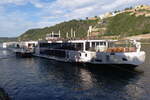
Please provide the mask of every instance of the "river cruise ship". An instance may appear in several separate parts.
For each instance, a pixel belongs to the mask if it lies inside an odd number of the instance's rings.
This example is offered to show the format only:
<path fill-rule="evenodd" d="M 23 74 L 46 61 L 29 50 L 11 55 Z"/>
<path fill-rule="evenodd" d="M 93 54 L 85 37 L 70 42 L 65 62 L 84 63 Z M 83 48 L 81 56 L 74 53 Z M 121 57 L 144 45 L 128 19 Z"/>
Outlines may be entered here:
<path fill-rule="evenodd" d="M 141 51 L 141 44 L 135 40 L 93 40 L 88 39 L 86 40 L 77 40 L 55 41 L 39 41 L 38 45 L 35 49 L 35 54 L 33 55 L 37 56 L 55 60 L 60 61 L 67 62 L 83 63 L 101 65 L 111 65 L 109 64 L 118 65 L 125 65 L 129 66 L 130 65 L 134 67 L 135 67 L 145 62 L 145 52 L 143 51 Z"/>
<path fill-rule="evenodd" d="M 10 50 L 16 54 L 16 56 L 25 57 L 31 57 L 34 52 L 34 48 L 35 48 L 38 42 L 36 41 L 23 41 L 21 42 L 4 42 L 3 44 L 3 48 L 6 49 Z"/>

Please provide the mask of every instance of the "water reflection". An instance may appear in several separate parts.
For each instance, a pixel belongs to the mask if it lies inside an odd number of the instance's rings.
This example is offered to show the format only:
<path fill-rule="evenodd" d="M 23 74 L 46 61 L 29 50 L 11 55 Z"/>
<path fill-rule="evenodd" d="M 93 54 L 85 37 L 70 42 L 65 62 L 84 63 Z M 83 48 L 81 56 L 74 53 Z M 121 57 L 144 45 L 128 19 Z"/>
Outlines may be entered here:
<path fill-rule="evenodd" d="M 82 88 L 88 89 L 93 87 L 93 81 L 94 77 L 92 77 L 92 72 L 91 74 L 88 70 L 81 68 L 80 70 L 80 74 L 79 74 L 81 81 Z"/>
<path fill-rule="evenodd" d="M 132 82 L 132 79 L 137 78 L 140 73 L 136 72 L 137 71 L 133 72 L 130 69 L 129 71 L 120 69 L 118 68 L 105 66 L 101 66 L 101 68 L 97 68 L 96 66 L 90 67 L 92 66 L 88 66 L 76 65 L 68 64 L 57 62 L 55 62 L 51 60 L 43 59 L 46 61 L 44 61 L 40 59 L 39 62 L 41 64 L 37 64 L 41 66 L 42 64 L 42 67 L 38 67 L 39 74 L 40 76 L 42 75 L 45 79 L 47 76 L 47 79 L 54 80 L 62 83 L 62 85 L 67 87 L 70 88 L 75 88 L 81 90 L 83 90 L 95 88 L 101 88 L 101 90 L 108 91 L 114 89 L 114 91 L 118 89 L 120 91 L 124 91 L 124 87 Z"/>

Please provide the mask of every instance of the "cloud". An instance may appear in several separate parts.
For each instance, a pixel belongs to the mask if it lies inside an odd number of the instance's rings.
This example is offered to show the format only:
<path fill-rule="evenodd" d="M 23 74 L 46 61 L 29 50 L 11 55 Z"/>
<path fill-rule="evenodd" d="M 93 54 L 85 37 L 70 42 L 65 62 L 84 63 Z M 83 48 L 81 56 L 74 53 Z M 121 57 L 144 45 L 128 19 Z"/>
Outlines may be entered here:
<path fill-rule="evenodd" d="M 2 7 L 0 7 L 0 38 L 1 36 L 3 37 L 7 37 L 5 36 L 11 37 L 18 36 L 20 35 L 29 29 L 36 28 L 41 28 L 46 26 L 50 26 L 60 22 L 61 21 L 49 21 L 49 18 L 43 18 L 39 16 L 39 20 L 35 21 L 34 22 L 31 18 L 30 20 L 30 15 L 27 15 L 29 14 L 25 12 L 15 11 L 10 13 L 6 13 L 8 12 Z"/>
<path fill-rule="evenodd" d="M 107 12 L 111 11 L 110 12 L 117 9 L 121 9 L 123 7 L 128 7 L 130 5 L 138 4 L 138 2 L 142 3 L 143 1 L 145 2 L 147 1 L 148 3 L 148 0 L 79 0 L 81 1 L 77 0 L 57 0 L 51 4 L 44 7 L 43 6 L 43 11 L 40 13 L 42 17 L 43 16 L 47 16 L 47 19 L 49 15 L 49 18 L 56 17 L 56 16 L 62 18 L 62 15 L 67 21 L 68 19 L 81 18 L 89 16 L 94 16 L 99 15 L 103 13 Z M 54 10 L 51 10 L 52 9 Z"/>
<path fill-rule="evenodd" d="M 54 6 L 58 7 L 56 6 L 61 5 L 61 7 L 66 8 L 72 9 L 79 8 L 83 8 L 81 7 L 92 5 L 101 1 L 97 0 L 79 0 L 81 1 L 77 0 L 58 0 L 52 5 Z"/>
<path fill-rule="evenodd" d="M 0 32 L 0 36 L 16 36 L 21 33 L 24 31 L 22 30 L 29 29 L 27 28 L 32 27 L 32 23 L 27 21 L 27 20 L 24 19 L 23 15 L 19 15 L 19 14 L 15 12 L 13 13 L 12 13 L 8 15 L 2 14 L 1 12 L 0 17 L 0 28 L 1 26 Z"/>
<path fill-rule="evenodd" d="M 84 18 L 86 17 L 99 15 L 103 13 L 109 12 L 120 9 L 125 9 L 123 8 L 142 4 L 150 4 L 149 0 L 57 0 L 53 1 L 49 0 L 51 2 L 44 2 L 44 0 L 0 0 L 0 36 L 17 36 L 21 34 L 29 29 L 34 28 L 44 27 L 53 25 L 57 23 L 73 19 Z M 15 5 L 15 7 L 19 7 L 11 10 L 8 8 L 13 6 Z M 34 9 L 31 13 L 30 8 L 32 11 L 33 7 Z M 30 6 L 31 8 L 27 5 L 31 4 Z M 9 12 L 7 11 L 10 10 Z"/>
<path fill-rule="evenodd" d="M 39 8 L 43 8 L 43 7 L 45 3 L 44 3 L 39 0 L 0 0 L 0 5 L 9 4 L 22 5 L 26 5 L 27 3 L 31 3 L 32 4 L 36 7 Z"/>
<path fill-rule="evenodd" d="M 73 19 L 80 18 L 84 18 L 88 16 L 89 16 L 90 12 L 92 13 L 94 9 L 94 8 L 90 6 L 88 7 L 87 7 L 76 9 L 70 12 L 71 13 L 67 13 L 64 15 L 66 18 L 67 19 Z"/>
<path fill-rule="evenodd" d="M 116 8 L 120 6 L 126 5 L 134 2 L 137 2 L 139 0 L 115 0 L 114 2 L 107 5 L 102 6 L 101 8 L 105 10 L 108 10 Z"/>
<path fill-rule="evenodd" d="M 23 4 L 28 2 L 28 0 L 1 0 L 0 3 L 1 4 L 17 4 L 18 5 Z"/>

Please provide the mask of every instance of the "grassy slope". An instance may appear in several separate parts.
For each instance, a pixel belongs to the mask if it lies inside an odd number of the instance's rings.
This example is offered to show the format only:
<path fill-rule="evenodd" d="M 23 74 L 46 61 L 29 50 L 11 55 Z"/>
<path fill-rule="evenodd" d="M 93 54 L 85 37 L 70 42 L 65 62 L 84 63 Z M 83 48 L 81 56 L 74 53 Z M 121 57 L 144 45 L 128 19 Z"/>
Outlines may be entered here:
<path fill-rule="evenodd" d="M 127 13 L 124 13 L 117 15 L 116 16 L 109 19 L 109 23 L 107 25 L 107 31 L 105 35 L 117 35 L 126 36 L 130 36 L 142 34 L 150 33 L 150 17 L 140 16 L 136 17 L 135 15 L 130 15 L 130 14 L 126 12 Z"/>

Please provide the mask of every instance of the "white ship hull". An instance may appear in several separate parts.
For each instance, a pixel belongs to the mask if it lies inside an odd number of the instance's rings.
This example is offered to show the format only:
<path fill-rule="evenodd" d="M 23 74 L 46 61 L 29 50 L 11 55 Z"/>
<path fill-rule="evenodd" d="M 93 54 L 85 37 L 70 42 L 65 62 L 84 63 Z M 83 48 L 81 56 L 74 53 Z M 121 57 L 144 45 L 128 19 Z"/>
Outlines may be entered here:
<path fill-rule="evenodd" d="M 37 53 L 33 55 L 35 56 L 51 59 L 58 61 L 67 62 L 83 63 L 96 64 L 96 65 L 101 64 L 99 65 L 103 64 L 112 65 L 110 64 L 119 65 L 123 65 L 121 64 L 130 65 L 137 66 L 144 63 L 145 59 L 145 52 L 141 51 L 142 52 L 133 52 L 117 53 L 113 53 L 99 52 L 95 53 L 97 52 L 92 52 L 86 51 L 88 52 L 72 51 L 66 51 L 66 55 L 68 55 L 64 58 L 62 57 L 51 56 L 39 54 Z"/>

